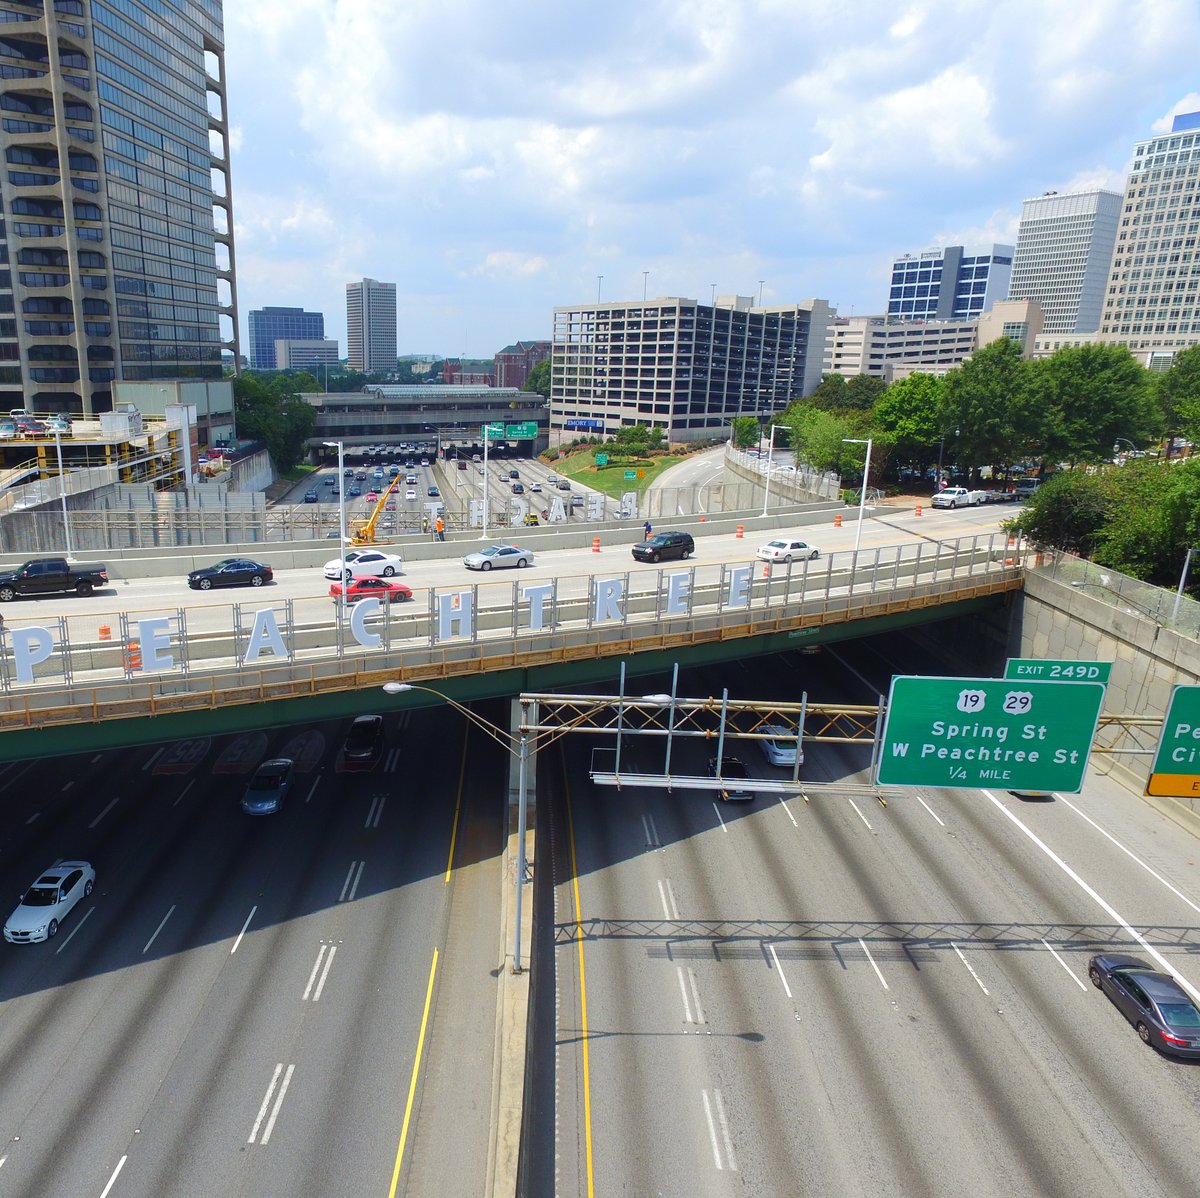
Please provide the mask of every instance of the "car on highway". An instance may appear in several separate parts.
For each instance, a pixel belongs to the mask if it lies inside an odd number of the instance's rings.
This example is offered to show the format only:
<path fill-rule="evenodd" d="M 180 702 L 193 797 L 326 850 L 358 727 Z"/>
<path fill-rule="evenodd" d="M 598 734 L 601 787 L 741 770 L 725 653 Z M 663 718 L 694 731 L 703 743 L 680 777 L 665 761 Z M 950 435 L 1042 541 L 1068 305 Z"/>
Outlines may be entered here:
<path fill-rule="evenodd" d="M 406 488 L 405 497 L 406 501 L 415 501 L 417 498 L 417 492 L 415 488 L 411 487 Z"/>
<path fill-rule="evenodd" d="M 226 558 L 212 565 L 191 571 L 187 576 L 188 586 L 193 589 L 206 590 L 223 586 L 248 586 L 259 587 L 273 580 L 273 568 L 269 565 L 247 558 Z"/>
<path fill-rule="evenodd" d="M 639 561 L 657 562 L 674 558 L 685 560 L 694 552 L 694 538 L 686 532 L 662 532 L 654 535 L 632 546 L 632 556 Z"/>
<path fill-rule="evenodd" d="M 570 480 L 564 479 L 559 479 L 555 484 L 556 489 L 566 492 L 572 491 Z"/>
<path fill-rule="evenodd" d="M 756 558 L 764 561 L 789 563 L 794 560 L 816 560 L 820 554 L 819 548 L 803 540 L 791 538 L 777 538 L 758 548 Z"/>
<path fill-rule="evenodd" d="M 519 495 L 524 494 L 525 489 L 522 483 L 518 482 L 511 484 L 511 493 L 514 495 Z"/>
<path fill-rule="evenodd" d="M 269 759 L 259 765 L 247 786 L 241 802 L 243 812 L 252 815 L 274 814 L 282 809 L 294 777 L 294 762 L 288 758 Z"/>
<path fill-rule="evenodd" d="M 977 506 L 987 502 L 985 490 L 969 490 L 963 487 L 946 487 L 933 496 L 931 503 L 933 507 L 954 509 L 965 506 Z"/>
<path fill-rule="evenodd" d="M 390 578 L 403 569 L 403 561 L 399 555 L 387 553 L 374 548 L 359 548 L 347 552 L 344 559 L 337 558 L 325 563 L 323 570 L 325 578 L 332 580 L 342 580 L 343 563 L 346 579 L 362 577 L 379 577 Z"/>
<path fill-rule="evenodd" d="M 749 802 L 754 800 L 754 793 L 749 786 L 749 774 L 743 761 L 738 757 L 725 753 L 719 758 L 715 755 L 708 757 L 707 770 L 708 776 L 720 780 L 716 795 L 722 802 Z"/>
<path fill-rule="evenodd" d="M 348 495 L 352 497 L 360 497 L 362 494 L 362 489 L 360 485 L 355 483 L 350 486 L 347 492 Z"/>
<path fill-rule="evenodd" d="M 436 485 L 432 485 L 427 488 L 427 497 L 439 497 L 440 493 L 439 489 Z"/>
<path fill-rule="evenodd" d="M 336 480 L 335 476 L 329 475 L 322 478 L 322 484 L 325 486 L 332 486 L 335 484 Z"/>
<path fill-rule="evenodd" d="M 370 769 L 378 759 L 383 746 L 383 717 L 376 714 L 364 714 L 355 718 L 344 740 L 341 752 L 342 763 L 345 768 Z"/>
<path fill-rule="evenodd" d="M 519 470 L 514 469 L 510 469 L 508 472 L 508 478 L 511 480 L 516 480 L 520 478 Z"/>
<path fill-rule="evenodd" d="M 307 490 L 304 496 L 304 503 L 315 503 L 319 502 L 319 496 L 318 491 L 314 488 Z"/>
<path fill-rule="evenodd" d="M 355 480 L 359 482 L 365 481 L 367 476 L 364 470 L 358 470 L 354 475 Z"/>
<path fill-rule="evenodd" d="M 346 586 L 346 601 L 351 603 L 364 598 L 377 598 L 384 602 L 405 602 L 412 599 L 412 589 L 405 584 L 392 579 L 372 576 L 353 578 Z M 329 589 L 330 596 L 335 599 L 341 598 L 343 591 L 343 584 L 334 580 Z"/>
<path fill-rule="evenodd" d="M 543 489 L 541 483 L 536 483 L 531 484 L 530 491 L 533 493 L 542 493 Z"/>
<path fill-rule="evenodd" d="M 60 862 L 42 872 L 30 888 L 20 896 L 18 904 L 4 925 L 3 932 L 5 940 L 11 943 L 28 943 L 45 941 L 56 936 L 62 921 L 81 899 L 92 893 L 96 876 L 94 868 L 86 861 L 71 860 Z"/>
<path fill-rule="evenodd" d="M 758 732 L 771 735 L 774 739 L 757 741 L 770 765 L 791 767 L 804 762 L 803 746 L 799 746 L 799 759 L 797 763 L 797 745 L 796 729 L 774 724 L 764 724 L 757 729 Z"/>
<path fill-rule="evenodd" d="M 365 497 L 365 501 L 369 504 L 377 503 L 379 498 L 378 492 L 374 490 L 369 490 Z"/>
<path fill-rule="evenodd" d="M 1160 972 L 1138 957 L 1121 953 L 1103 953 L 1090 958 L 1088 972 L 1092 984 L 1109 998 L 1135 1028 L 1143 1042 L 1169 1054 L 1200 1060 L 1200 1011 L 1186 990 L 1171 975 Z"/>
<path fill-rule="evenodd" d="M 486 571 L 496 568 L 518 567 L 523 568 L 532 564 L 534 559 L 532 552 L 512 545 L 492 545 L 480 551 L 469 554 L 464 557 L 463 562 L 468 569 Z"/>

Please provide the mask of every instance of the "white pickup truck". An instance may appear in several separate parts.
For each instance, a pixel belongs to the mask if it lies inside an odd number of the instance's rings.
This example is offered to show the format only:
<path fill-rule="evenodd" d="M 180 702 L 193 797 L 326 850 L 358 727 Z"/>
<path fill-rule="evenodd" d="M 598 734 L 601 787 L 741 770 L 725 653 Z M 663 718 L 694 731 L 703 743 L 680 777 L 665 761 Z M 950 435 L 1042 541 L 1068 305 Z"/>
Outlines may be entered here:
<path fill-rule="evenodd" d="M 954 509 L 961 506 L 976 506 L 988 502 L 988 492 L 981 490 L 972 490 L 962 487 L 945 487 L 932 497 L 932 506 L 936 508 L 947 508 Z"/>

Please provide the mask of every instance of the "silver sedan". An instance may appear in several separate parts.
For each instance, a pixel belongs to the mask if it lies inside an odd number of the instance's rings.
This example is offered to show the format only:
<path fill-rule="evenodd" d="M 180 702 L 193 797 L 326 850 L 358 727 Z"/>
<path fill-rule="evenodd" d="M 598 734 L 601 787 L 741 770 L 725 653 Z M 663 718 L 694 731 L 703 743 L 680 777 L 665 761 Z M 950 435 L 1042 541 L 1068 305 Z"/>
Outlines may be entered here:
<path fill-rule="evenodd" d="M 511 545 L 492 545 L 480 551 L 469 554 L 462 561 L 468 569 L 488 571 L 494 568 L 502 568 L 511 567 L 522 568 L 532 565 L 534 558 L 533 552 Z"/>

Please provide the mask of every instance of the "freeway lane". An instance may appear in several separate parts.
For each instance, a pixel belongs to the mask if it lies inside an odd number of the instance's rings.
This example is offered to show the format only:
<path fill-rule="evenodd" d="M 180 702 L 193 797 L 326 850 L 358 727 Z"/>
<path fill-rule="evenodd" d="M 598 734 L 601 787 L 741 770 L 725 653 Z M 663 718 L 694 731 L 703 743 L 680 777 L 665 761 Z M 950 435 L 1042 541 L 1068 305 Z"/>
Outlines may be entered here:
<path fill-rule="evenodd" d="M 590 1098 L 559 1114 L 560 1194 L 595 1192 L 898 1195 L 1190 1195 L 1200 1190 L 1200 1164 L 1190 1148 L 1200 1130 L 1200 1070 L 1148 1051 L 1112 1005 L 1086 983 L 1086 959 L 1103 947 L 1140 948 L 1139 935 L 1194 983 L 1200 885 L 1194 841 L 1103 779 L 1090 778 L 1083 797 L 1028 804 L 1005 794 L 913 792 L 883 808 L 847 794 L 716 808 L 700 795 L 645 790 L 597 793 L 586 780 L 586 756 L 567 744 L 565 772 L 571 803 L 560 793 L 550 811 L 555 839 L 575 847 L 577 872 L 565 848 L 555 856 L 559 1094 Z M 868 651 L 808 660 L 813 693 L 862 701 L 860 686 L 878 685 Z M 803 773 L 813 778 L 845 779 L 865 765 L 861 749 L 813 746 Z M 575 879 L 581 895 L 584 975 L 572 927 Z M 758 664 L 759 693 L 787 679 Z M 770 771 L 745 753 L 754 773 Z"/>
<path fill-rule="evenodd" d="M 422 711 L 388 721 L 389 752 L 373 774 L 339 774 L 334 764 L 344 725 L 307 729 L 299 758 L 306 765 L 281 816 L 253 819 L 237 809 L 248 768 L 296 739 L 296 729 L 209 745 L 190 774 L 156 772 L 175 760 L 170 747 L 58 762 L 13 764 L 0 774 L 7 819 L 0 837 L 0 874 L 7 893 L 16 894 L 49 862 L 66 855 L 89 858 L 98 868 L 97 887 L 46 945 L 0 945 L 0 1190 L 12 1195 L 101 1194 L 204 1195 L 387 1194 L 398 1162 L 398 1194 L 429 1194 L 428 1177 L 439 1174 L 458 1192 L 481 1192 L 487 1164 L 497 970 L 501 785 L 507 763 L 451 713 Z M 419 1043 L 425 1054 L 407 1120 L 406 1107 Z M 440 960 L 428 1016 L 424 1007 L 435 949 Z M 469 756 L 479 771 L 460 770 Z"/>

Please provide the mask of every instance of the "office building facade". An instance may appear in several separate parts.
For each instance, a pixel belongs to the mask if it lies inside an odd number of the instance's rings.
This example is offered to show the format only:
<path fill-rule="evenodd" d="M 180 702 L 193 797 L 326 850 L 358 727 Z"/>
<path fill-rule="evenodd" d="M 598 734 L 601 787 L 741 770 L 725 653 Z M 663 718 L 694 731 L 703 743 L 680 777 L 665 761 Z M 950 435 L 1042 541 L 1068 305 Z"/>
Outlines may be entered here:
<path fill-rule="evenodd" d="M 1122 196 L 1115 192 L 1097 190 L 1067 194 L 1049 193 L 1023 202 L 1009 288 L 1009 300 L 1038 299 L 1041 305 L 1044 331 L 1047 335 L 1091 332 L 1098 329 L 1120 216 Z"/>
<path fill-rule="evenodd" d="M 329 366 L 336 366 L 339 362 L 339 346 L 337 340 L 290 340 L 280 339 L 274 343 L 274 355 L 278 370 L 303 370 L 311 372 L 319 378 L 324 378 Z"/>
<path fill-rule="evenodd" d="M 397 314 L 395 285 L 365 278 L 361 281 L 347 284 L 347 361 L 350 369 L 370 373 L 380 371 L 394 371 L 397 366 Z"/>
<path fill-rule="evenodd" d="M 886 314 L 890 317 L 905 320 L 968 320 L 978 316 L 994 303 L 1007 297 L 1014 249 L 1011 245 L 993 244 L 989 249 L 967 253 L 962 246 L 950 246 L 924 251 L 917 255 L 905 254 L 894 260 Z"/>
<path fill-rule="evenodd" d="M 114 381 L 222 377 L 223 353 L 239 355 L 222 16 L 220 0 L 174 0 L 170 7 L 145 0 L 0 0 L 0 137 L 6 169 L 0 227 L 0 406 L 87 415 L 112 409 Z"/>
<path fill-rule="evenodd" d="M 284 368 L 277 360 L 275 346 L 276 341 L 322 341 L 324 337 L 324 318 L 322 313 L 291 307 L 265 307 L 249 312 L 248 320 L 250 368 L 263 370 Z"/>
<path fill-rule="evenodd" d="M 583 435 L 602 436 L 639 423 L 661 428 L 669 441 L 683 442 L 727 436 L 729 421 L 740 415 L 763 415 L 784 410 L 791 402 L 811 392 L 820 381 L 825 340 L 832 313 L 826 300 L 810 300 L 791 306 L 756 307 L 749 297 L 719 297 L 709 306 L 687 298 L 661 297 L 654 300 L 561 307 L 555 309 L 551 362 L 550 441 L 552 445 Z"/>

